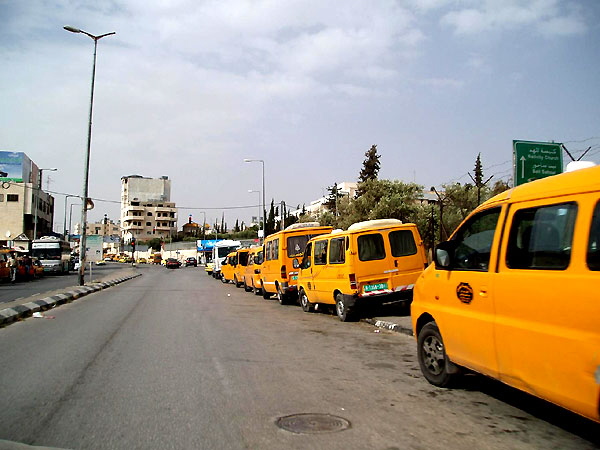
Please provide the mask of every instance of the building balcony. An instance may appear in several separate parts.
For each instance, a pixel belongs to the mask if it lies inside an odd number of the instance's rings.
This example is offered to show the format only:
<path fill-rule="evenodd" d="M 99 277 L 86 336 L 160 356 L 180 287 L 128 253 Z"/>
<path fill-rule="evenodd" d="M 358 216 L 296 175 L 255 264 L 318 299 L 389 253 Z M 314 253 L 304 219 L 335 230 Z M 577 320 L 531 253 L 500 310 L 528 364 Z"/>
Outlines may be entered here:
<path fill-rule="evenodd" d="M 141 206 L 136 206 L 128 205 L 123 208 L 127 211 L 144 211 L 145 209 L 145 207 Z"/>
<path fill-rule="evenodd" d="M 121 228 L 124 230 L 141 230 L 144 228 L 143 225 L 123 224 L 125 225 Z"/>

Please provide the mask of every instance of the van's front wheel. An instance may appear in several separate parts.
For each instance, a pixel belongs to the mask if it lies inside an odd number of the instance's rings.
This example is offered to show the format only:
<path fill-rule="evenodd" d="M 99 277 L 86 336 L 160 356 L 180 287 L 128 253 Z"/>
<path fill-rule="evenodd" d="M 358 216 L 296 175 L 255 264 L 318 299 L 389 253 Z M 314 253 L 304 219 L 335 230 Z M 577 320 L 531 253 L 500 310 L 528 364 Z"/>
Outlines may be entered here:
<path fill-rule="evenodd" d="M 299 293 L 299 296 L 300 304 L 304 312 L 311 312 L 314 308 L 312 302 L 311 304 L 304 290 L 302 288 Z"/>
<path fill-rule="evenodd" d="M 336 304 L 336 312 L 339 319 L 343 322 L 347 322 L 356 320 L 356 314 L 353 308 L 349 308 L 348 304 L 341 293 L 338 293 L 335 298 Z"/>
<path fill-rule="evenodd" d="M 425 378 L 432 384 L 439 387 L 447 387 L 455 381 L 457 373 L 457 368 L 451 363 L 446 354 L 442 337 L 436 322 L 429 322 L 420 331 L 418 337 L 418 359 L 421 370 Z"/>

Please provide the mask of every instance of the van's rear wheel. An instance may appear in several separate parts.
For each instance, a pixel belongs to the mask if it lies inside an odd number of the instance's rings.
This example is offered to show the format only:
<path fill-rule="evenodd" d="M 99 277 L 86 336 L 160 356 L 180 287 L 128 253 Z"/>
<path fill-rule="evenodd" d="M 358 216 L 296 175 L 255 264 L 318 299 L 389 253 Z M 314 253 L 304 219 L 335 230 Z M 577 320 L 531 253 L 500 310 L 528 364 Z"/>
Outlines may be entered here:
<path fill-rule="evenodd" d="M 238 288 L 242 286 L 242 283 L 238 281 L 236 276 L 234 276 L 234 280 L 233 281 L 236 287 Z"/>
<path fill-rule="evenodd" d="M 421 370 L 425 378 L 432 384 L 439 387 L 447 387 L 455 381 L 457 374 L 456 366 L 451 363 L 446 354 L 442 337 L 436 322 L 429 322 L 420 331 L 418 337 L 418 359 Z"/>
<path fill-rule="evenodd" d="M 271 294 L 266 291 L 263 284 L 262 291 L 262 295 L 263 299 L 267 300 L 270 299 L 271 295 Z"/>
<path fill-rule="evenodd" d="M 335 298 L 336 302 L 336 313 L 339 319 L 343 322 L 347 322 L 356 320 L 356 314 L 353 308 L 350 308 L 345 300 L 343 295 L 340 293 L 338 293 Z"/>
<path fill-rule="evenodd" d="M 249 292 L 250 292 L 254 289 L 253 288 L 248 286 L 245 280 L 244 281 L 243 283 L 244 291 Z"/>
<path fill-rule="evenodd" d="M 288 295 L 283 292 L 278 286 L 277 289 L 277 298 L 280 304 L 282 305 L 286 305 L 288 302 Z"/>
<path fill-rule="evenodd" d="M 310 312 L 314 309 L 314 305 L 310 302 L 304 290 L 302 288 L 299 293 L 299 298 L 300 304 L 304 312 Z"/>

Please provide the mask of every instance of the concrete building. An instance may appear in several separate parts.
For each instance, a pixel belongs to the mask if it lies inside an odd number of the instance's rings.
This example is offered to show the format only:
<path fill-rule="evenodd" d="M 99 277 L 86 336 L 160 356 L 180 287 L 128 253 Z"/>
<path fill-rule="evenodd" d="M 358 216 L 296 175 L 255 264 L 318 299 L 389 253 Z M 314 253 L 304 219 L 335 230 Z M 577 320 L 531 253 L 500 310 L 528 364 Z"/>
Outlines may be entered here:
<path fill-rule="evenodd" d="M 304 208 L 306 213 L 316 215 L 320 214 L 327 210 L 325 204 L 327 201 L 327 195 L 320 198 L 312 201 Z M 342 182 L 337 184 L 337 188 L 340 195 L 353 199 L 355 197 L 358 183 L 354 182 Z M 295 215 L 297 217 L 302 213 L 302 209 L 298 209 L 290 212 L 291 215 Z"/>
<path fill-rule="evenodd" d="M 122 188 L 121 193 L 121 234 L 126 243 L 133 238 L 145 240 L 157 237 L 167 238 L 177 233 L 177 209 L 175 203 L 170 201 L 171 181 L 165 176 L 155 179 L 136 175 L 121 177 Z"/>
<path fill-rule="evenodd" d="M 48 235 L 53 232 L 54 206 L 54 197 L 43 191 L 41 183 L 41 172 L 37 165 L 24 153 L 20 152 L 0 151 L 0 245 L 7 245 L 12 241 L 17 240 L 21 241 L 34 239 L 35 219 L 37 215 L 37 237 Z"/>

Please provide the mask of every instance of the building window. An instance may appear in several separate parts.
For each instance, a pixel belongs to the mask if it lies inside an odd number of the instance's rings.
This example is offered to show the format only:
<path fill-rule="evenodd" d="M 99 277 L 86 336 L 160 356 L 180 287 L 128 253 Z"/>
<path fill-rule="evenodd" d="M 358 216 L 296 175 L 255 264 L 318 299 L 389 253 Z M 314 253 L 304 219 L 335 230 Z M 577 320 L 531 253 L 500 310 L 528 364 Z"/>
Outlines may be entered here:
<path fill-rule="evenodd" d="M 0 202 L 4 202 L 4 194 L 0 194 Z"/>
<path fill-rule="evenodd" d="M 151 222 L 146 222 L 146 226 L 151 226 Z"/>
<path fill-rule="evenodd" d="M 19 200 L 19 195 L 17 194 L 7 194 L 7 202 L 18 202 Z"/>
<path fill-rule="evenodd" d="M 148 212 L 147 215 L 148 216 L 152 216 L 153 215 L 152 212 Z"/>

